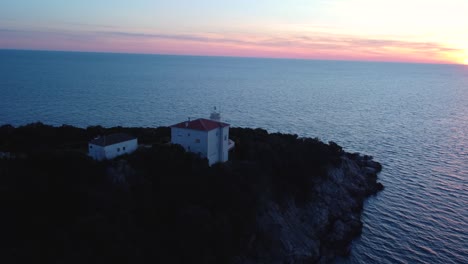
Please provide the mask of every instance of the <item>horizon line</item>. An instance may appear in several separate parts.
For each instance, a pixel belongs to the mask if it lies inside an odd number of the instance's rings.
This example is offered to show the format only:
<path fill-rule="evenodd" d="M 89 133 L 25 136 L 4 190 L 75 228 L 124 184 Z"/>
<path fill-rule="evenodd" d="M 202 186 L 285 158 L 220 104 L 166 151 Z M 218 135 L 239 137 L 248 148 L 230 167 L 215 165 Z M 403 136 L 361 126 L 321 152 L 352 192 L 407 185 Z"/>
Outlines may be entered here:
<path fill-rule="evenodd" d="M 64 50 L 42 49 L 32 49 L 0 48 L 0 51 L 16 51 L 39 52 L 58 52 L 81 53 L 87 53 L 110 54 L 135 55 L 144 55 L 167 56 L 192 57 L 226 58 L 253 59 L 285 60 L 312 61 L 346 62 L 376 63 L 410 64 L 438 65 L 451 65 L 468 66 L 467 64 L 460 63 L 438 62 L 422 62 L 400 61 L 372 60 L 361 60 L 345 59 L 339 60 L 335 59 L 313 58 L 282 57 L 252 56 L 244 56 L 222 55 L 213 55 L 191 54 L 160 53 L 130 52 L 106 51 L 99 51 L 77 50 Z"/>

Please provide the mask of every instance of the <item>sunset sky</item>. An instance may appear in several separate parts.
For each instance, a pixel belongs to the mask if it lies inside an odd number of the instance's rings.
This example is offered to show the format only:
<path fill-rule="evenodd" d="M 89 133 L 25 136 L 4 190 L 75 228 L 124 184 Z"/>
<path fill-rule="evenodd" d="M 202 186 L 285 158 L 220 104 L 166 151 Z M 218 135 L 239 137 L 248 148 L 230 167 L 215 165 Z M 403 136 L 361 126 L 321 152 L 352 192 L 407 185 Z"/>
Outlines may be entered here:
<path fill-rule="evenodd" d="M 150 0 L 125 1 L 121 0 L 87 0 L 73 1 L 51 0 L 7 0 L 0 2 L 0 49 L 26 49 L 171 54 L 318 59 L 345 60 L 390 61 L 468 64 L 468 0 L 285 0 L 170 0 L 166 1 Z"/>

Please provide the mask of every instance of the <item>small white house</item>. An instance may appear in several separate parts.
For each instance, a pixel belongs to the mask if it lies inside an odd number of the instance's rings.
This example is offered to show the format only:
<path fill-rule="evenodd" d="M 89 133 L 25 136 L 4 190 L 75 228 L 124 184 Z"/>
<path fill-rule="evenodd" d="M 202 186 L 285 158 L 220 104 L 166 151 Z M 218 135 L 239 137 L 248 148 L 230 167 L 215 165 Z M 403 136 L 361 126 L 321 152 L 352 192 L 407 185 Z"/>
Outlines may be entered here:
<path fill-rule="evenodd" d="M 187 151 L 199 154 L 199 155 L 208 159 L 210 167 L 213 163 L 224 162 L 228 160 L 228 151 L 234 147 L 234 142 L 229 139 L 229 124 L 214 120 L 201 118 L 192 121 L 188 120 L 171 126 L 171 144 L 180 144 Z"/>
<path fill-rule="evenodd" d="M 131 136 L 127 134 L 121 133 L 117 133 L 115 134 L 107 135 L 98 137 L 90 141 L 88 145 L 88 153 L 93 159 L 98 160 L 112 159 L 116 157 L 124 154 L 128 154 L 133 152 L 137 149 L 138 145 L 137 138 Z"/>

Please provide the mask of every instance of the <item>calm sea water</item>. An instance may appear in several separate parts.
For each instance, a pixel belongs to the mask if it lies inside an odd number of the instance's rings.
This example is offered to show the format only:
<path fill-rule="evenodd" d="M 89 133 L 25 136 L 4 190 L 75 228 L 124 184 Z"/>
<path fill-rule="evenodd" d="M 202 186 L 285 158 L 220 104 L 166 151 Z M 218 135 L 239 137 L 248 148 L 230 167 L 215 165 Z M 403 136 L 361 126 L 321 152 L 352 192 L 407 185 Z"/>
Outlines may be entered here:
<path fill-rule="evenodd" d="M 383 63 L 287 60 L 114 54 L 14 51 L 0 51 L 0 124 L 21 125 L 37 121 L 54 125 L 67 124 L 84 127 L 91 125 L 116 126 L 168 126 L 190 117 L 207 117 L 214 105 L 221 110 L 223 119 L 234 126 L 247 127 L 261 127 L 273 132 L 277 131 L 336 141 L 348 151 L 356 151 L 372 155 L 385 166 L 379 177 L 386 188 L 376 196 L 367 200 L 363 217 L 364 227 L 362 236 L 354 242 L 351 257 L 337 261 L 343 263 L 468 263 L 468 66 Z"/>

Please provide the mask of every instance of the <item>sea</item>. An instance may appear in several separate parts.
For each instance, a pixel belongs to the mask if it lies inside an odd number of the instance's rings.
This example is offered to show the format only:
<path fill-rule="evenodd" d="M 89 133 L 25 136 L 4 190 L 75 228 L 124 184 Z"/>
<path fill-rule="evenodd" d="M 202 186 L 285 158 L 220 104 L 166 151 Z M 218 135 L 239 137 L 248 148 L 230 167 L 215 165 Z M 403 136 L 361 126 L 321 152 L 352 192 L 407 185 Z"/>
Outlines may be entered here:
<path fill-rule="evenodd" d="M 468 66 L 456 65 L 275 59 L 67 52 L 0 50 L 0 125 L 9 124 L 16 126 L 37 122 L 58 126 L 64 124 L 82 127 L 97 125 L 150 127 L 167 126 L 192 118 L 208 117 L 214 106 L 221 114 L 222 120 L 234 127 L 264 128 L 270 132 L 290 133 L 338 143 L 348 152 L 358 152 L 372 156 L 384 166 L 378 177 L 386 189 L 366 200 L 363 213 L 363 231 L 361 236 L 353 241 L 350 257 L 337 259 L 339 263 L 468 263 Z"/>

